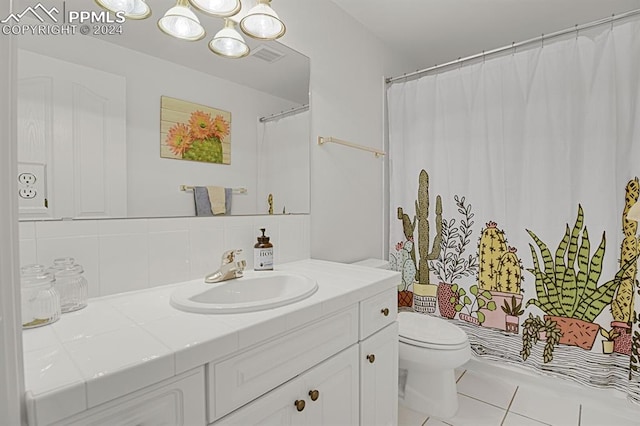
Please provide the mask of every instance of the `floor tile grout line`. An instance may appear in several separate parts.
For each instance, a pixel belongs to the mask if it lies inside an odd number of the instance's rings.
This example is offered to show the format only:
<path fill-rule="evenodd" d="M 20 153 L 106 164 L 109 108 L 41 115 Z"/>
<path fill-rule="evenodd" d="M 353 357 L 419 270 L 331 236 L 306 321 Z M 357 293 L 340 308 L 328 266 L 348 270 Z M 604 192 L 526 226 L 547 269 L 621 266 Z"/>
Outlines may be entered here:
<path fill-rule="evenodd" d="M 458 394 L 483 403 L 502 410 L 505 410 L 505 408 L 489 402 L 483 400 L 476 397 L 472 396 L 459 392 L 458 393 Z"/>
<path fill-rule="evenodd" d="M 504 416 L 500 425 L 501 426 L 503 425 L 506 420 L 507 417 L 510 409 L 515 399 L 517 393 L 519 389 L 519 386 L 516 386 L 516 388 L 508 405 L 505 412 Z"/>
<path fill-rule="evenodd" d="M 579 405 L 578 426 L 581 426 L 581 422 L 582 408 L 582 404 Z"/>

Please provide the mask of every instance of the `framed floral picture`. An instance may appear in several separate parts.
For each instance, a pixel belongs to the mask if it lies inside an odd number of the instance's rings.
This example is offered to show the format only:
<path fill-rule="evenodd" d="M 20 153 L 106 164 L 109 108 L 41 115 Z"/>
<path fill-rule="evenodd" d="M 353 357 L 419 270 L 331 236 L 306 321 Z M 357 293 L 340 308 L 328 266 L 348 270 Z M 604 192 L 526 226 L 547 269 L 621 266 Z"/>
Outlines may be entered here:
<path fill-rule="evenodd" d="M 231 156 L 231 113 L 221 110 L 169 97 L 161 96 L 161 128 L 160 153 L 162 158 L 169 158 L 222 164 L 230 164 Z"/>

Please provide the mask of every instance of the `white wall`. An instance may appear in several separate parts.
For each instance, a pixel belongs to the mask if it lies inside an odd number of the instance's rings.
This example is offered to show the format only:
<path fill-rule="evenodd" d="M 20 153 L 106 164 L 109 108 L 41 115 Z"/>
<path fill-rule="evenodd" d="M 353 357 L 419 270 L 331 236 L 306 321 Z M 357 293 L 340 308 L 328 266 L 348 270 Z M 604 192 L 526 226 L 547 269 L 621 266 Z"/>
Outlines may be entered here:
<path fill-rule="evenodd" d="M 369 257 L 385 257 L 384 237 L 383 172 L 383 159 L 376 159 L 373 154 L 336 145 L 317 146 L 317 136 L 331 136 L 379 149 L 383 149 L 383 113 L 384 77 L 394 76 L 417 68 L 413 64 L 392 51 L 333 3 L 327 0 L 277 0 L 271 4 L 286 24 L 288 30 L 281 41 L 311 58 L 311 111 L 312 116 L 311 139 L 311 255 L 315 258 L 348 262 Z"/>
<path fill-rule="evenodd" d="M 257 170 L 256 147 L 258 118 L 296 107 L 295 103 L 182 66 L 91 37 L 31 36 L 20 36 L 19 47 L 53 57 L 121 76 L 126 77 L 127 119 L 127 217 L 194 216 L 193 193 L 179 191 L 179 185 L 214 185 L 228 187 L 247 187 L 248 195 L 233 195 L 232 214 L 252 214 L 256 213 L 256 177 Z M 231 139 L 232 152 L 230 165 L 213 164 L 160 158 L 160 98 L 164 95 L 232 112 Z M 158 31 L 157 37 L 164 36 Z"/>
<path fill-rule="evenodd" d="M 20 315 L 18 267 L 17 199 L 14 195 L 16 186 L 14 178 L 17 170 L 17 149 L 15 141 L 16 129 L 14 113 L 16 102 L 12 78 L 15 73 L 15 56 L 11 45 L 12 39 L 3 35 L 0 39 L 0 54 L 2 58 L 0 62 L 0 201 L 0 264 L 0 423 L 10 425 L 19 425 L 21 416 L 21 402 L 23 398 L 24 386 L 22 371 L 22 348 L 19 319 Z M 1 2 L 0 7 L 0 16 L 7 16 L 10 12 L 12 2 Z"/>

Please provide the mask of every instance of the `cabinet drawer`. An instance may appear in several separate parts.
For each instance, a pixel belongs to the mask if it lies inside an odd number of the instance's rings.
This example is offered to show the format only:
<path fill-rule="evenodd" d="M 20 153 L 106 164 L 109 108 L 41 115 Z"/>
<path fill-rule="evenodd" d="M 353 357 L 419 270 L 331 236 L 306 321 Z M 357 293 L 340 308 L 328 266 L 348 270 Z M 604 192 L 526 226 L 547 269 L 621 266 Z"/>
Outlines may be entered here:
<path fill-rule="evenodd" d="M 58 426 L 81 426 L 85 425 L 100 426 L 196 426 L 205 424 L 204 368 L 197 369 L 101 405 L 54 424 Z"/>
<path fill-rule="evenodd" d="M 209 364 L 208 371 L 210 422 L 227 414 L 317 364 L 323 360 L 357 342 L 358 334 L 358 308 L 354 307 L 329 317 L 231 358 L 214 364 Z"/>
<path fill-rule="evenodd" d="M 396 320 L 397 314 L 397 290 L 394 288 L 385 291 L 360 302 L 360 340 L 362 340 Z"/>

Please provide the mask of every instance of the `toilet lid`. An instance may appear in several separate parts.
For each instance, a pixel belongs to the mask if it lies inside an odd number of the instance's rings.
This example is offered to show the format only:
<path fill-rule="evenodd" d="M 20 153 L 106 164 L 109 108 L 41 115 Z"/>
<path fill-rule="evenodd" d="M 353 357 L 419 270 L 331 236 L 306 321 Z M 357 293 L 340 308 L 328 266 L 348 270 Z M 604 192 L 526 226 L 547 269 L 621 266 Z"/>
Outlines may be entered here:
<path fill-rule="evenodd" d="M 411 312 L 400 312 L 398 315 L 399 331 L 400 340 L 412 344 L 420 346 L 429 346 L 433 345 L 438 346 L 458 346 L 467 342 L 468 340 L 466 333 L 460 328 L 442 319 L 428 315 Z"/>

